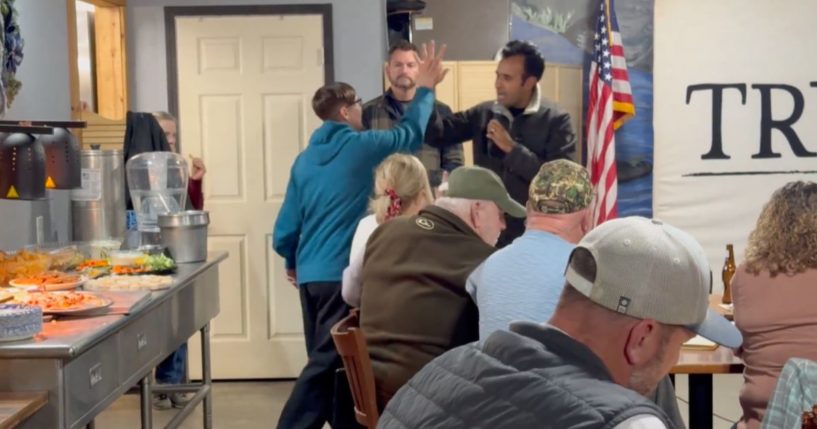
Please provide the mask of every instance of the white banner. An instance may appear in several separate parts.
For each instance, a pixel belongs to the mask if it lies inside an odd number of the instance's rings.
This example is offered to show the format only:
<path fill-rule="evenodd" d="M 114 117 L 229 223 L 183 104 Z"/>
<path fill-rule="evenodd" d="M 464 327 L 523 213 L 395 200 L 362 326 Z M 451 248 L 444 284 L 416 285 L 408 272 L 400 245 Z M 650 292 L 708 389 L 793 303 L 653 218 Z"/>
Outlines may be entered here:
<path fill-rule="evenodd" d="M 653 209 L 654 216 L 692 233 L 706 249 L 715 275 L 715 291 L 721 291 L 720 275 L 728 242 L 735 244 L 738 263 L 743 260 L 746 241 L 763 206 L 777 188 L 793 180 L 817 180 L 817 27 L 813 21 L 817 14 L 817 2 L 794 0 L 656 0 L 654 48 L 654 129 L 655 133 Z"/>

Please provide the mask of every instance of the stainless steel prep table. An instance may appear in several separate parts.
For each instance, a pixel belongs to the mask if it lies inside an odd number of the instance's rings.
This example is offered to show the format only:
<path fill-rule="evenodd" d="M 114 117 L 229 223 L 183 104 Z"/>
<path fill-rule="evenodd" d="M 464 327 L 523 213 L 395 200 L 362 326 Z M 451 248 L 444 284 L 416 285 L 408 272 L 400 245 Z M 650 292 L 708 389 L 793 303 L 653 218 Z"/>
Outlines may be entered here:
<path fill-rule="evenodd" d="M 180 265 L 170 289 L 155 292 L 128 315 L 108 315 L 44 323 L 43 332 L 34 339 L 0 345 L 0 391 L 48 391 L 48 404 L 21 424 L 20 428 L 80 428 L 93 424 L 93 419 L 130 388 L 141 382 L 143 428 L 151 428 L 150 378 L 154 367 L 198 331 L 202 332 L 202 384 L 187 385 L 187 391 L 197 391 L 192 402 L 173 423 L 177 424 L 200 402 L 204 403 L 204 428 L 212 427 L 212 411 L 210 389 L 209 323 L 219 312 L 218 264 L 227 257 L 226 252 L 211 252 L 206 262 Z"/>

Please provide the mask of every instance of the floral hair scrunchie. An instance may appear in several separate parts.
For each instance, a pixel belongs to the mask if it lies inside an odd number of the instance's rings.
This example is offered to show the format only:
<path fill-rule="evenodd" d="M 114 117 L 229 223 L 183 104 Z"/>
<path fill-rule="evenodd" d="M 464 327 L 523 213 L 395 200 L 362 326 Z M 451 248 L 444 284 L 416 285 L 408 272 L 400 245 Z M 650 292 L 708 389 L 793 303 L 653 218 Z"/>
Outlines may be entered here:
<path fill-rule="evenodd" d="M 386 215 L 385 220 L 389 220 L 400 215 L 402 210 L 401 198 L 397 194 L 393 188 L 386 188 L 385 193 L 389 198 L 390 202 L 387 211 Z"/>

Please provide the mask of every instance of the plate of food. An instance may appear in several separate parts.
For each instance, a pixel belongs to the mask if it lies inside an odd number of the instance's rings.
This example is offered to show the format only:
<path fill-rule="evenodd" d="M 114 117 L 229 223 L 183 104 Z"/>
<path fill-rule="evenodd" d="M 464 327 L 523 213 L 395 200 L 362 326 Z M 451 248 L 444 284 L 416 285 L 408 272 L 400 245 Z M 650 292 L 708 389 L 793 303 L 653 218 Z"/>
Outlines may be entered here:
<path fill-rule="evenodd" d="M 72 291 L 58 291 L 52 292 L 32 291 L 28 291 L 16 295 L 13 302 L 21 304 L 25 304 L 40 307 L 44 314 L 63 315 L 78 315 L 92 313 L 106 308 L 112 305 L 113 301 L 90 292 Z"/>
<path fill-rule="evenodd" d="M 10 281 L 9 285 L 20 288 L 30 288 L 32 287 L 47 291 L 53 291 L 70 290 L 75 289 L 85 283 L 87 277 L 77 274 L 68 274 L 56 271 L 48 271 L 38 274 L 18 277 Z"/>
<path fill-rule="evenodd" d="M 148 290 L 153 291 L 171 288 L 173 281 L 173 277 L 164 275 L 142 275 L 138 276 L 124 275 L 111 275 L 88 281 L 85 285 L 85 289 L 90 290 L 109 291 Z"/>

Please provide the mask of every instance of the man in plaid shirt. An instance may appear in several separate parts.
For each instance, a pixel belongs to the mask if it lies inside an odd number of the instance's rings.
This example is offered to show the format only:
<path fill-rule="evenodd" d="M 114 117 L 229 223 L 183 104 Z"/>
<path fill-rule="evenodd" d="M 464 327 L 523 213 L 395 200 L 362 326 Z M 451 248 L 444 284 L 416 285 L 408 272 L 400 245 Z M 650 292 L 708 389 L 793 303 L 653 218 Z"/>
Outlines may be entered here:
<path fill-rule="evenodd" d="M 806 359 L 792 358 L 785 363 L 779 378 L 774 392 L 768 404 L 762 423 L 762 429 L 788 429 L 801 427 L 801 418 L 804 412 L 812 410 L 817 404 L 817 363 Z"/>
<path fill-rule="evenodd" d="M 382 95 L 367 102 L 363 107 L 363 124 L 366 129 L 390 129 L 398 122 L 403 115 L 408 104 L 413 100 L 416 90 L 415 80 L 418 70 L 416 57 L 417 47 L 408 41 L 402 40 L 394 44 L 389 50 L 389 60 L 385 68 L 386 74 L 392 87 Z M 440 124 L 435 118 L 451 115 L 453 111 L 445 104 L 435 100 L 434 110 L 425 135 L 424 142 L 420 150 L 415 154 L 421 161 L 427 170 L 431 186 L 434 190 L 441 184 L 444 172 L 451 172 L 456 168 L 463 165 L 463 152 L 461 144 L 450 145 L 440 148 L 431 145 L 441 133 Z"/>

